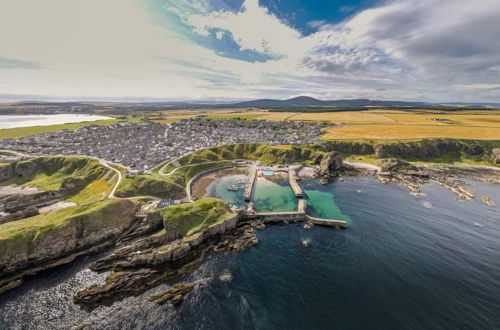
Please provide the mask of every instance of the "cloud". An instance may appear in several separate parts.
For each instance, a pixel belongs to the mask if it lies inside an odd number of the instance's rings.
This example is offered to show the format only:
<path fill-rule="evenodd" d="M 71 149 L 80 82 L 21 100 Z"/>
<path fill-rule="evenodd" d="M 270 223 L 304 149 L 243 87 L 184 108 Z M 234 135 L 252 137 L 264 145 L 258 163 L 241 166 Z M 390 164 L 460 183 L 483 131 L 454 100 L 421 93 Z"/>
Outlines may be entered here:
<path fill-rule="evenodd" d="M 257 0 L 245 0 L 241 9 L 239 12 L 223 11 L 218 11 L 205 14 L 195 14 L 185 17 L 186 23 L 193 27 L 195 32 L 203 36 L 209 35 L 211 29 L 218 29 L 227 31 L 231 34 L 241 50 L 250 50 L 271 55 L 280 56 L 285 54 L 290 47 L 290 42 L 300 38 L 300 33 L 282 22 L 265 8 L 260 6 Z"/>
<path fill-rule="evenodd" d="M 259 4 L 258 0 L 231 1 L 213 0 L 56 0 L 32 1 L 21 0 L 0 2 L 0 89 L 7 94 L 40 94 L 83 97 L 144 97 L 177 99 L 283 97 L 305 94 L 323 98 L 344 98 L 419 99 L 432 101 L 469 100 L 500 101 L 500 92 L 497 87 L 500 80 L 500 46 L 498 34 L 500 30 L 500 2 L 496 0 L 481 0 L 473 1 L 398 0 L 360 11 L 342 22 L 335 24 L 323 21 L 312 21 L 307 24 L 317 31 L 306 36 Z M 254 52 L 262 57 L 240 56 L 246 52 Z"/>
<path fill-rule="evenodd" d="M 323 20 L 315 20 L 308 22 L 307 25 L 308 26 L 315 29 L 321 27 L 323 25 L 327 24 L 327 21 Z"/>

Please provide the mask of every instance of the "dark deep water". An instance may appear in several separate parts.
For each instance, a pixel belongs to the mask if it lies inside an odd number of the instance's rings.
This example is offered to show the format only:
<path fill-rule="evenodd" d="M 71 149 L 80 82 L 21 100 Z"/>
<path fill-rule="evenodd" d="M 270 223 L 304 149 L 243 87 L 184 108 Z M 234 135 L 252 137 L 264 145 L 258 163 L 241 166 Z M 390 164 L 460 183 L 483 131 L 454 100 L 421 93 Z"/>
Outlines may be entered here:
<path fill-rule="evenodd" d="M 89 324 L 88 329 L 385 329 L 500 329 L 500 223 L 499 206 L 488 207 L 477 198 L 473 202 L 455 200 L 455 195 L 435 185 L 423 187 L 426 196 L 418 198 L 410 195 L 405 188 L 395 185 L 383 185 L 370 178 L 354 178 L 327 186 L 317 187 L 320 191 L 333 193 L 337 206 L 350 220 L 350 228 L 345 230 L 317 227 L 305 231 L 300 225 L 273 225 L 258 233 L 260 244 L 239 254 L 210 255 L 199 270 L 188 276 L 187 280 L 208 280 L 188 295 L 180 307 L 158 306 L 141 297 L 131 297 L 108 307 L 100 307 L 89 314 L 73 304 L 71 298 L 75 291 L 104 278 L 84 268 L 93 258 L 81 259 L 76 263 L 50 271 L 28 281 L 26 285 L 0 296 L 0 329 L 31 329 L 69 328 L 76 325 Z M 500 189 L 494 185 L 471 183 L 477 197 L 485 194 L 500 205 Z M 300 239 L 311 239 L 311 244 L 307 249 L 300 246 Z M 165 285 L 148 291 L 147 295 L 165 290 Z M 223 274 L 231 274 L 231 281 L 225 281 L 219 278 Z M 308 181 L 308 190 L 314 190 L 315 184 Z"/>

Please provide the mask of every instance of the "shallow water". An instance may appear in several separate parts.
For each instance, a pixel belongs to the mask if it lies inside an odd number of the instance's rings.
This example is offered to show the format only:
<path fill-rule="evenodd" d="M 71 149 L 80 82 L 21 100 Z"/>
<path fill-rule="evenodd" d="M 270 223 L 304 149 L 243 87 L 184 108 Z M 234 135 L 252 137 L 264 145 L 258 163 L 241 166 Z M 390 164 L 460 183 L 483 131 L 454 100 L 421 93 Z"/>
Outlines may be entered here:
<path fill-rule="evenodd" d="M 259 244 L 239 254 L 210 255 L 200 268 L 188 276 L 188 280 L 209 279 L 208 283 L 200 286 L 188 294 L 180 307 L 158 306 L 141 297 L 131 297 L 107 307 L 100 307 L 89 314 L 72 304 L 72 295 L 81 288 L 103 278 L 85 268 L 92 258 L 86 258 L 29 280 L 27 284 L 2 296 L 0 303 L 0 328 L 67 328 L 72 325 L 89 324 L 88 329 L 355 329 L 500 329 L 500 225 L 499 206 L 489 207 L 478 201 L 457 201 L 454 194 L 435 185 L 423 186 L 425 196 L 418 198 L 409 194 L 407 189 L 394 184 L 383 185 L 371 178 L 355 178 L 320 187 L 322 193 L 331 193 L 340 212 L 352 221 L 348 229 L 340 230 L 316 226 L 307 231 L 300 225 L 274 225 L 258 232 Z M 500 198 L 498 186 L 471 182 L 473 191 L 479 196 L 486 193 L 498 206 Z M 303 249 L 301 239 L 309 239 L 312 245 Z M 220 274 L 230 274 L 230 282 L 219 279 Z M 164 285 L 151 291 L 144 296 L 166 289 Z M 305 182 L 306 190 L 313 190 Z"/>
<path fill-rule="evenodd" d="M 44 126 L 59 124 L 72 123 L 95 121 L 99 120 L 112 119 L 109 117 L 95 115 L 79 114 L 56 114 L 54 115 L 0 115 L 0 129 L 21 127 Z"/>

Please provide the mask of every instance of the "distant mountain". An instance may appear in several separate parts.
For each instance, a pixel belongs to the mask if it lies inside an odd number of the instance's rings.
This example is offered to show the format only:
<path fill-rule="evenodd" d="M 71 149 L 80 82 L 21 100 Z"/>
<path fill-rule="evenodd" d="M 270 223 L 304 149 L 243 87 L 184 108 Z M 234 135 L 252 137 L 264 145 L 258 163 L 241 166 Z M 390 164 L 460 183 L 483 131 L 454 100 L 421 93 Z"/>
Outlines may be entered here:
<path fill-rule="evenodd" d="M 409 109 L 423 107 L 430 109 L 445 110 L 484 109 L 498 105 L 493 103 L 434 103 L 399 101 L 390 101 L 362 99 L 321 100 L 307 96 L 301 96 L 283 100 L 275 99 L 260 99 L 241 102 L 226 103 L 202 102 L 109 102 L 102 101 L 98 102 L 85 101 L 81 102 L 57 102 L 27 101 L 5 104 L 0 107 L 3 114 L 8 113 L 53 113 L 76 112 L 92 112 L 95 108 L 114 114 L 121 114 L 127 111 L 151 111 L 185 109 L 249 108 L 269 109 L 273 111 L 312 112 L 323 112 L 353 110 L 361 110 L 374 107 L 380 107 L 398 109 Z"/>
<path fill-rule="evenodd" d="M 267 99 L 263 99 L 223 105 L 226 107 L 230 107 L 241 108 L 245 107 L 266 108 L 283 108 L 306 107 L 366 107 L 375 106 L 398 107 L 411 107 L 420 106 L 428 104 L 423 102 L 386 101 L 363 99 L 332 100 L 319 100 L 312 97 L 302 96 L 297 97 L 285 100 Z"/>

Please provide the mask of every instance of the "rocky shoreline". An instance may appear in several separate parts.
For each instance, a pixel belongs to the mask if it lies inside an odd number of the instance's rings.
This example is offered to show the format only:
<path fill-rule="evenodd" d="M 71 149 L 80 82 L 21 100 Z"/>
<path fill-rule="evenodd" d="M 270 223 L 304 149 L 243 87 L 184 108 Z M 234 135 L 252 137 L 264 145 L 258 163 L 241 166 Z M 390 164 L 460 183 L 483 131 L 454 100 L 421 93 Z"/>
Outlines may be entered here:
<path fill-rule="evenodd" d="M 487 183 L 500 184 L 500 169 L 490 167 L 468 166 L 445 166 L 447 165 L 437 166 L 415 165 L 400 160 L 390 159 L 386 160 L 381 172 L 376 175 L 378 180 L 383 183 L 387 183 L 392 182 L 400 184 L 408 188 L 414 195 L 419 196 L 421 195 L 420 185 L 434 182 L 451 191 L 456 194 L 458 198 L 466 200 L 472 200 L 475 196 L 473 192 L 467 188 L 465 180 L 469 179 Z M 485 204 L 492 204 L 488 197 L 482 199 L 487 201 Z"/>
<path fill-rule="evenodd" d="M 126 199 L 114 200 L 113 204 L 125 204 L 119 227 L 114 224 L 97 236 L 92 233 L 84 233 L 87 223 L 75 223 L 61 229 L 57 234 L 57 239 L 48 236 L 44 241 L 39 238 L 30 245 L 36 253 L 32 255 L 16 254 L 0 256 L 0 293 L 21 285 L 23 277 L 73 261 L 77 256 L 97 252 L 115 244 L 115 249 L 112 254 L 98 260 L 89 268 L 99 272 L 110 272 L 104 284 L 92 286 L 78 292 L 74 297 L 74 302 L 87 308 L 91 308 L 101 303 L 110 303 L 127 296 L 141 294 L 147 290 L 166 281 L 178 278 L 197 268 L 207 253 L 222 253 L 230 251 L 240 252 L 258 242 L 254 229 L 264 229 L 264 223 L 249 222 L 240 214 L 229 211 L 231 216 L 213 225 L 205 225 L 202 221 L 202 230 L 192 233 L 180 232 L 177 227 L 155 212 L 145 214 L 137 211 L 135 204 Z M 440 185 L 456 194 L 458 198 L 469 200 L 475 198 L 474 193 L 467 188 L 465 180 L 469 179 L 496 184 L 500 183 L 500 170 L 496 168 L 469 166 L 437 166 L 415 165 L 396 159 L 383 159 L 381 168 L 371 165 L 342 162 L 338 153 L 331 153 L 314 162 L 319 165 L 317 169 L 309 168 L 301 172 L 308 175 L 315 172 L 315 176 L 327 181 L 336 177 L 349 176 L 375 176 L 381 183 L 397 183 L 406 187 L 414 194 L 418 196 L 422 194 L 419 186 L 433 182 Z M 169 302 L 175 305 L 181 303 L 183 298 L 194 286 L 188 283 L 174 286 L 165 293 L 149 298 L 160 304 Z M 82 185 L 74 180 L 66 180 L 59 191 L 42 192 L 52 200 Z M 14 211 L 26 202 L 30 204 L 36 193 L 8 197 L 10 211 Z M 209 184 L 218 177 L 234 173 L 234 170 L 224 170 L 210 175 L 205 181 L 199 182 L 198 191 L 205 191 Z M 492 206 L 496 204 L 487 196 L 482 196 L 481 200 L 487 205 Z M 281 174 L 264 179 L 283 180 Z M 107 210 L 108 213 L 116 213 L 114 205 Z M 10 216 L 16 221 L 19 215 L 13 212 Z M 237 170 L 238 174 L 245 170 Z"/>
<path fill-rule="evenodd" d="M 170 241 L 172 237 L 168 235 L 150 236 L 133 240 L 125 244 L 120 245 L 113 254 L 97 261 L 90 268 L 96 271 L 111 271 L 102 285 L 94 285 L 77 293 L 74 297 L 74 302 L 90 309 L 101 303 L 110 303 L 127 296 L 141 294 L 147 290 L 169 280 L 175 279 L 192 271 L 200 265 L 206 253 L 212 252 L 219 253 L 231 251 L 240 252 L 253 245 L 257 244 L 258 240 L 251 225 L 243 221 L 237 224 L 240 217 L 236 216 L 217 228 L 208 229 L 202 236 L 192 240 L 188 243 L 181 239 Z M 176 291 L 168 292 L 152 299 L 162 303 L 172 299 L 173 304 L 179 303 L 182 298 L 177 296 L 182 293 Z"/>

